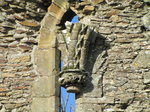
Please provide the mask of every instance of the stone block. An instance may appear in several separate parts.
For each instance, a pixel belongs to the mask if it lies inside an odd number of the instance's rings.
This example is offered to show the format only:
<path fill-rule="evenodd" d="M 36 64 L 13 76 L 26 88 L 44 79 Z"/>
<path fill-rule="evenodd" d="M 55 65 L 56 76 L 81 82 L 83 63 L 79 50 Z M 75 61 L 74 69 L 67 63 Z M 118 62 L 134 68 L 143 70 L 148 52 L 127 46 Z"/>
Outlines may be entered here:
<path fill-rule="evenodd" d="M 111 17 L 113 15 L 117 15 L 121 12 L 119 11 L 121 10 L 113 9 L 106 14 L 107 17 Z"/>
<path fill-rule="evenodd" d="M 77 104 L 86 104 L 84 103 L 91 104 L 89 103 L 94 104 L 108 104 L 106 103 L 113 104 L 114 102 L 114 98 L 110 97 L 104 97 L 100 98 L 79 98 L 75 101 L 77 101 Z"/>
<path fill-rule="evenodd" d="M 1 0 L 0 3 L 1 8 L 2 7 L 8 5 L 8 2 L 5 2 L 5 0 Z"/>
<path fill-rule="evenodd" d="M 6 93 L 0 93 L 0 97 L 6 97 L 7 96 Z"/>
<path fill-rule="evenodd" d="M 55 16 L 51 14 L 47 13 L 43 19 L 41 23 L 41 28 L 44 28 L 50 31 L 53 31 L 54 33 L 56 25 L 57 24 L 57 20 Z M 42 31 L 42 30 L 43 29 L 39 30 Z M 49 10 L 50 10 L 50 9 L 49 8 Z"/>
<path fill-rule="evenodd" d="M 150 52 L 141 52 L 136 58 L 133 63 L 134 68 L 135 67 L 139 67 L 144 68 L 150 67 Z"/>
<path fill-rule="evenodd" d="M 59 93 L 58 89 L 59 91 L 59 86 L 57 82 L 57 80 L 58 80 L 56 76 L 54 76 L 48 77 L 44 76 L 39 78 L 34 82 L 32 90 L 32 92 L 33 97 L 38 97 L 42 98 L 43 97 L 47 97 L 54 96 L 54 95 L 59 97 Z"/>
<path fill-rule="evenodd" d="M 11 78 L 16 76 L 16 74 L 14 73 L 3 73 L 0 75 L 4 78 L 8 78 L 9 77 L 10 78 L 11 76 Z"/>
<path fill-rule="evenodd" d="M 144 2 L 137 2 L 134 6 L 134 8 L 138 8 L 142 7 L 143 3 Z"/>
<path fill-rule="evenodd" d="M 144 2 L 150 2 L 150 0 L 144 0 Z"/>
<path fill-rule="evenodd" d="M 83 10 L 84 13 L 86 13 L 94 11 L 95 7 L 94 9 L 94 6 L 85 6 Z"/>
<path fill-rule="evenodd" d="M 150 72 L 148 72 L 144 74 L 144 83 L 146 84 L 150 84 Z"/>
<path fill-rule="evenodd" d="M 150 12 L 147 13 L 147 14 L 142 17 L 142 21 L 145 27 L 149 30 L 150 30 Z"/>
<path fill-rule="evenodd" d="M 110 17 L 110 21 L 111 20 L 114 22 L 119 22 L 121 19 L 122 18 L 117 15 L 113 15 Z"/>
<path fill-rule="evenodd" d="M 123 0 L 105 0 L 107 4 L 112 5 L 118 3 L 119 3 Z"/>
<path fill-rule="evenodd" d="M 39 24 L 35 22 L 31 21 L 28 21 L 26 20 L 19 23 L 22 25 L 31 27 L 35 27 L 39 26 Z"/>
<path fill-rule="evenodd" d="M 10 91 L 8 89 L 4 88 L 0 88 L 0 92 L 5 92 Z"/>
<path fill-rule="evenodd" d="M 65 10 L 52 3 L 48 9 L 48 12 L 59 20 L 61 20 L 61 19 L 65 12 Z"/>
<path fill-rule="evenodd" d="M 46 48 L 54 46 L 55 48 L 55 44 L 51 44 L 54 43 L 51 41 L 55 41 L 54 37 L 55 39 L 55 32 L 53 31 L 48 31 L 48 30 L 44 28 L 45 29 L 42 28 L 40 32 L 41 33 L 40 36 L 39 42 L 38 46 L 41 48 Z"/>
<path fill-rule="evenodd" d="M 7 46 L 9 47 L 13 47 L 11 48 L 16 47 L 18 47 L 16 46 L 20 43 L 16 41 L 14 41 Z"/>
<path fill-rule="evenodd" d="M 32 112 L 59 112 L 60 108 L 59 102 L 59 98 L 54 96 L 46 98 L 33 98 L 33 99 L 31 107 Z"/>
<path fill-rule="evenodd" d="M 67 0 L 52 0 L 53 3 L 57 5 L 61 8 L 63 8 L 67 10 L 69 7 L 69 2 L 68 4 Z"/>
<path fill-rule="evenodd" d="M 37 66 L 37 70 L 41 76 L 42 75 L 48 76 L 53 75 L 57 73 L 58 70 L 59 72 L 59 67 L 60 59 L 59 61 L 60 55 L 60 54 L 59 50 L 58 50 L 54 48 L 42 49 L 38 48 L 40 49 L 36 49 L 35 51 L 34 58 L 35 56 L 34 61 Z"/>
<path fill-rule="evenodd" d="M 1 57 L 0 59 L 0 63 L 6 63 L 8 61 L 4 58 L 2 59 Z"/>
<path fill-rule="evenodd" d="M 13 38 L 17 39 L 21 39 L 28 36 L 26 35 L 28 34 L 22 33 L 24 34 L 19 34 L 15 33 L 13 36 Z"/>
<path fill-rule="evenodd" d="M 24 44 L 22 43 L 17 46 L 20 48 L 22 49 L 20 50 L 27 51 L 28 51 L 32 49 L 32 47 L 27 44 Z"/>
<path fill-rule="evenodd" d="M 99 3 L 104 2 L 104 0 L 93 0 L 94 4 L 98 4 Z"/>
<path fill-rule="evenodd" d="M 14 54 L 16 55 L 12 55 L 10 56 L 8 61 L 11 63 L 21 63 L 30 62 L 31 57 L 30 56 L 29 54 Z"/>

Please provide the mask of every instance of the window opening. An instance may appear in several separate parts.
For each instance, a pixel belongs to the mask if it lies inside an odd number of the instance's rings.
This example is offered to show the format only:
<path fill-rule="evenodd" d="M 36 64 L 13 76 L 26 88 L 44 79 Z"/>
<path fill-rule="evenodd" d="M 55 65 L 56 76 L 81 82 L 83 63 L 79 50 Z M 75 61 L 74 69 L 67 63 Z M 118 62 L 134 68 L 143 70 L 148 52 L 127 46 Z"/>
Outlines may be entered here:
<path fill-rule="evenodd" d="M 61 108 L 60 112 L 75 112 L 75 105 L 76 107 L 75 100 L 75 94 L 73 93 L 67 93 L 66 89 L 62 87 L 61 88 Z M 64 61 L 61 61 L 60 69 L 61 71 L 64 65 Z"/>
<path fill-rule="evenodd" d="M 72 20 L 70 21 L 73 23 L 78 23 L 79 21 L 78 16 L 74 16 Z"/>
<path fill-rule="evenodd" d="M 76 104 L 76 102 L 75 93 L 67 93 L 66 89 L 62 87 L 61 88 L 61 108 L 60 112 L 75 112 Z M 79 22 L 78 16 L 76 15 L 75 14 L 72 18 L 71 22 L 74 23 L 74 24 Z M 61 72 L 64 65 L 64 61 L 62 59 L 60 66 L 60 67 Z"/>

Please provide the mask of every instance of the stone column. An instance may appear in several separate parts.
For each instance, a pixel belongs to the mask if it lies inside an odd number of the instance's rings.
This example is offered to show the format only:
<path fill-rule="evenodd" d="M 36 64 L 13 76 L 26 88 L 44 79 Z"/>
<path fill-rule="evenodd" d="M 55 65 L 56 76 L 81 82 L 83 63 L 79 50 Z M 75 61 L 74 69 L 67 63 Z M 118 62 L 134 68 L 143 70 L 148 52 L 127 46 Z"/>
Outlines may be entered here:
<path fill-rule="evenodd" d="M 57 25 L 60 21 L 62 17 L 66 11 L 68 7 L 67 2 L 64 0 L 53 0 L 53 2 L 49 8 L 48 7 L 48 11 L 43 20 L 41 24 L 40 35 L 38 45 L 38 49 L 37 47 L 34 54 L 35 58 L 34 60 L 35 62 L 36 70 L 39 75 L 39 77 L 35 81 L 33 85 L 33 89 L 32 98 L 33 96 L 32 105 L 32 112 L 58 112 L 60 111 L 59 96 L 59 91 L 58 78 L 56 74 L 58 74 L 59 70 L 60 56 L 60 52 L 57 47 L 57 41 L 56 37 L 57 33 Z"/>
<path fill-rule="evenodd" d="M 57 77 L 56 75 L 59 71 L 59 62 L 60 53 L 58 49 L 54 48 L 46 48 L 42 49 L 38 48 L 35 53 L 37 57 L 36 59 L 39 70 L 40 75 L 34 83 L 32 92 L 33 90 L 32 96 L 33 94 L 32 108 L 32 112 L 59 112 L 59 86 L 57 82 Z"/>

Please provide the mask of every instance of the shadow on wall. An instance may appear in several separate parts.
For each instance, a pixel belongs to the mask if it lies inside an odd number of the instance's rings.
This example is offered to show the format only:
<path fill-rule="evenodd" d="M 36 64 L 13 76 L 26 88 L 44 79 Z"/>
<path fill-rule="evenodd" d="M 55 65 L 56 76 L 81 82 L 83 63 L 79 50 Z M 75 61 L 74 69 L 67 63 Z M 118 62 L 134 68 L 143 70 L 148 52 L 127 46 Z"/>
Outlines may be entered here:
<path fill-rule="evenodd" d="M 97 73 L 100 69 L 102 69 L 101 73 L 98 73 L 98 74 L 100 78 L 99 86 L 97 86 L 99 90 L 100 88 L 101 90 L 101 95 L 100 95 L 102 98 L 103 94 L 103 75 L 106 70 L 106 66 L 105 64 L 107 55 L 107 51 L 110 47 L 110 45 L 107 41 L 106 43 L 106 38 L 100 34 L 95 32 L 94 32 L 96 36 L 96 38 L 95 42 L 90 44 L 89 49 L 87 63 L 86 67 L 86 71 L 90 72 L 89 73 L 89 77 L 87 81 L 87 86 L 83 89 L 83 93 L 78 96 L 78 97 L 84 93 L 87 93 L 93 91 L 94 87 L 96 86 L 92 84 L 94 83 L 92 82 L 96 83 L 92 80 L 94 80 L 92 75 Z"/>
<path fill-rule="evenodd" d="M 72 20 L 76 15 L 76 13 L 74 12 L 69 8 L 65 13 L 62 18 L 59 24 L 57 25 L 60 27 L 59 30 L 63 30 L 66 29 L 65 23 L 67 22 L 65 21 L 72 21 Z"/>
<path fill-rule="evenodd" d="M 93 36 L 94 35 L 96 35 L 96 40 L 90 44 L 90 45 L 88 53 L 88 57 L 87 61 L 86 70 L 87 71 L 89 72 L 89 76 L 86 87 L 81 89 L 83 89 L 83 92 L 79 94 L 77 94 L 76 98 L 81 97 L 79 96 L 84 94 L 82 93 L 88 93 L 92 91 L 93 91 L 94 87 L 95 87 L 92 82 L 93 80 L 92 75 L 97 73 L 96 72 L 101 68 L 102 68 L 106 61 L 107 54 L 107 50 L 108 50 L 110 46 L 109 43 L 106 42 L 106 38 L 99 34 L 100 33 L 94 32 Z M 66 12 L 61 21 L 58 25 L 61 26 L 61 29 L 65 29 L 66 28 L 65 26 L 65 22 L 67 21 L 71 21 L 73 23 L 77 23 L 79 22 L 78 17 L 70 8 L 69 11 Z M 67 93 L 65 89 L 63 88 L 61 88 L 61 96 L 65 98 L 62 98 L 66 100 L 68 99 L 68 107 L 66 107 L 66 112 L 67 112 L 71 111 L 68 109 L 72 107 L 75 108 L 75 94 L 73 94 L 71 93 L 72 96 L 69 96 L 67 99 Z M 103 96 L 103 84 L 102 86 L 103 82 L 103 74 L 99 74 L 101 75 L 100 86 L 97 88 L 101 89 L 101 96 Z M 100 62 L 99 65 L 95 65 L 95 63 L 98 63 L 96 62 Z M 61 101 L 62 104 L 62 101 L 64 102 L 66 102 L 62 100 Z M 70 112 L 74 112 L 73 110 Z M 72 104 L 73 102 L 73 106 Z M 68 17 L 70 18 L 67 18 Z"/>

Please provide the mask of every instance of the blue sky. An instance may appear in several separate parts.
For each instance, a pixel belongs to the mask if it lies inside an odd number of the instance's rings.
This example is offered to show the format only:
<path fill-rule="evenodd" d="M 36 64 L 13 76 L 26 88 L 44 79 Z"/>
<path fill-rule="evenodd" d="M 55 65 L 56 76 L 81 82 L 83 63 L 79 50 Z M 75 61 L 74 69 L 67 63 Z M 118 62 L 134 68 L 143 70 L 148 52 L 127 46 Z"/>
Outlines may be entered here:
<path fill-rule="evenodd" d="M 71 22 L 74 23 L 78 23 L 79 22 L 78 17 L 79 16 L 74 16 L 74 17 Z"/>
<path fill-rule="evenodd" d="M 75 103 L 75 94 L 74 93 L 67 93 L 65 88 L 61 87 L 61 94 L 62 92 L 61 97 L 61 101 L 63 97 L 64 100 L 66 104 L 66 100 L 68 96 L 68 94 L 69 94 L 69 98 L 66 109 L 66 112 L 74 112 L 76 104 Z M 65 103 L 61 104 L 64 105 L 64 104 Z M 62 100 L 61 103 L 63 102 Z"/>
<path fill-rule="evenodd" d="M 75 94 L 73 93 L 67 93 L 65 88 L 61 87 L 61 104 L 63 107 L 66 103 L 67 97 L 69 96 L 68 102 L 66 108 L 66 112 L 74 112 L 76 104 L 75 103 Z M 64 64 L 63 60 L 62 62 L 61 60 L 61 70 Z"/>
<path fill-rule="evenodd" d="M 69 97 L 66 109 L 66 112 L 74 112 L 76 106 L 75 99 L 75 94 L 73 93 L 69 93 L 67 93 L 65 88 L 61 87 L 61 103 L 63 106 L 65 102 L 66 104 L 66 100 L 68 96 L 68 94 L 69 94 Z M 79 22 L 78 17 L 79 16 L 75 16 L 72 20 L 71 22 L 74 23 L 78 23 Z M 64 66 L 64 63 L 65 62 L 61 61 L 61 71 L 63 66 Z M 63 102 L 62 100 L 63 98 Z"/>

